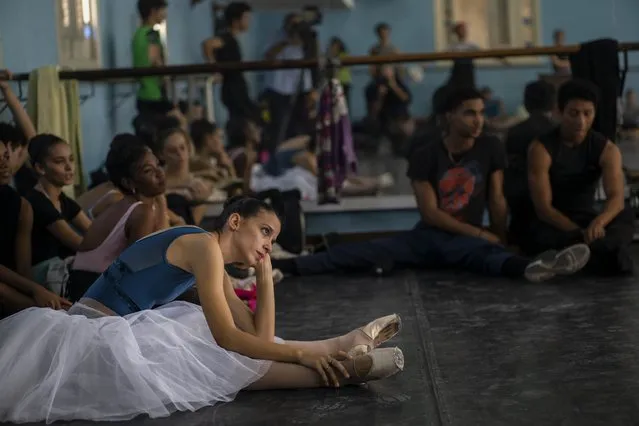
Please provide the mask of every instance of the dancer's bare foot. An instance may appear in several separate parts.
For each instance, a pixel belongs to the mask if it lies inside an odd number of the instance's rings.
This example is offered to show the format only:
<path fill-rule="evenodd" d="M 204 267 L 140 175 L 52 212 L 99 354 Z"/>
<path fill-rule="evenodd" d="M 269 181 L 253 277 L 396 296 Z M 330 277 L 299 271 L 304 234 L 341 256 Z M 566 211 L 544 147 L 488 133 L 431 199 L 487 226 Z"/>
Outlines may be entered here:
<path fill-rule="evenodd" d="M 354 356 L 362 355 L 367 353 L 396 336 L 401 330 L 401 318 L 396 314 L 386 316 L 376 319 L 365 326 L 357 329 L 350 333 L 346 337 L 351 340 L 346 343 L 349 355 Z"/>

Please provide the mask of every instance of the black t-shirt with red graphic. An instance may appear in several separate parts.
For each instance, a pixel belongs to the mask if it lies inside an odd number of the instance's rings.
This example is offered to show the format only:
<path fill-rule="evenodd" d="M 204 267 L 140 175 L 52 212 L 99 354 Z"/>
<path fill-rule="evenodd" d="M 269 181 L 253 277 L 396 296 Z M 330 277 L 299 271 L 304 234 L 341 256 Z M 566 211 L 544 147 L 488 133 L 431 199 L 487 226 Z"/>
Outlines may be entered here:
<path fill-rule="evenodd" d="M 496 138 L 489 136 L 481 136 L 476 139 L 472 148 L 462 154 L 451 156 L 440 138 L 427 143 L 411 157 L 407 174 L 411 181 L 422 181 L 429 182 L 435 191 L 437 196 L 439 208 L 461 221 L 478 227 L 482 226 L 483 218 L 487 205 L 490 176 L 496 171 L 506 168 L 506 156 L 503 144 Z"/>

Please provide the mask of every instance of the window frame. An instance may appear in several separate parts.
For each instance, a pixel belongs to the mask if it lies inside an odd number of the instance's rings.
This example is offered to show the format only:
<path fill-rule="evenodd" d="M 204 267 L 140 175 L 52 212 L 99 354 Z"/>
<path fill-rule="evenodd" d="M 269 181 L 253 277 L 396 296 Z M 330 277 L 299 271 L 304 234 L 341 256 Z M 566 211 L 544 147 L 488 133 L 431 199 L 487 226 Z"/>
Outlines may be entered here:
<path fill-rule="evenodd" d="M 447 3 L 460 0 L 433 0 L 434 36 L 434 52 L 442 52 L 446 51 L 448 44 L 448 35 L 449 31 L 446 15 Z M 518 48 L 513 46 L 513 43 L 522 43 L 522 32 L 514 30 L 521 25 L 521 16 L 522 0 L 507 0 L 508 8 L 508 29 L 512 43 L 508 46 L 504 46 L 505 49 Z M 533 46 L 541 46 L 543 42 L 543 30 L 541 20 L 541 0 L 529 0 L 533 3 L 532 8 L 532 15 L 534 20 L 533 33 Z M 509 65 L 518 65 L 522 66 L 531 65 L 541 65 L 547 62 L 547 58 L 540 56 L 531 56 L 529 57 L 511 57 L 507 58 Z M 476 65 L 483 67 L 504 67 L 503 62 L 497 58 L 482 58 L 474 61 Z M 493 22 L 497 20 L 496 16 L 498 12 L 496 4 L 497 0 L 488 0 L 491 4 L 489 8 L 489 20 Z M 436 61 L 435 65 L 439 67 L 451 67 L 452 61 Z M 492 40 L 495 34 L 490 34 Z M 514 3 L 517 7 L 511 7 Z"/>
<path fill-rule="evenodd" d="M 63 34 L 64 28 L 62 20 L 62 10 L 63 0 L 55 0 L 56 39 L 58 56 L 58 62 L 61 67 L 67 69 L 79 70 L 88 69 L 98 69 L 102 68 L 103 61 L 102 54 L 102 42 L 99 8 L 99 4 L 97 0 L 85 0 L 90 3 L 91 13 L 91 21 L 90 23 L 95 44 L 96 58 L 89 59 L 87 58 L 80 59 L 74 58 L 72 59 L 67 56 L 68 52 L 65 51 Z M 68 0 L 74 3 L 78 0 Z"/>

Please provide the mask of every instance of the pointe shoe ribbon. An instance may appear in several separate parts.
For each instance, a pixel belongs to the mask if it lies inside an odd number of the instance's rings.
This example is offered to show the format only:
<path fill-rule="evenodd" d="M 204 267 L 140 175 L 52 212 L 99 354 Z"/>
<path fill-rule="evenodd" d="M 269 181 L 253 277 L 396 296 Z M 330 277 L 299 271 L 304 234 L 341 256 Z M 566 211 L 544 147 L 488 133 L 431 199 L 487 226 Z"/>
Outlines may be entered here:
<path fill-rule="evenodd" d="M 376 319 L 360 329 L 358 329 L 372 341 L 372 346 L 361 344 L 353 347 L 347 352 L 351 356 L 359 356 L 367 353 L 384 343 L 390 340 L 394 337 L 401 331 L 402 325 L 401 317 L 395 313 L 387 316 Z M 395 330 L 390 336 L 380 337 L 382 333 L 390 328 Z"/>
<path fill-rule="evenodd" d="M 404 358 L 403 353 L 400 348 L 396 347 L 392 348 L 382 348 L 374 349 L 365 355 L 371 358 L 372 364 L 370 370 L 363 377 L 358 374 L 356 368 L 355 371 L 356 377 L 364 382 L 379 380 L 390 377 L 404 370 Z"/>

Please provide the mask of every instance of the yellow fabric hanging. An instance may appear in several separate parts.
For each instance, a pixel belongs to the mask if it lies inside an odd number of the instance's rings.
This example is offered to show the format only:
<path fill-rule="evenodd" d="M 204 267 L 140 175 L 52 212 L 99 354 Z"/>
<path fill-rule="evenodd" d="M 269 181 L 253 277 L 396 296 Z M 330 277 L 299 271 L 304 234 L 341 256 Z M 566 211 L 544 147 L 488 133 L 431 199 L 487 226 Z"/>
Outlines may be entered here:
<path fill-rule="evenodd" d="M 60 137 L 70 144 L 75 160 L 75 185 L 83 192 L 86 187 L 82 158 L 82 140 L 79 93 L 79 83 L 75 80 L 60 81 L 57 66 L 47 66 L 32 71 L 30 75 L 27 107 L 27 111 L 38 133 L 49 133 Z M 74 196 L 74 188 L 64 188 L 67 195 Z"/>

